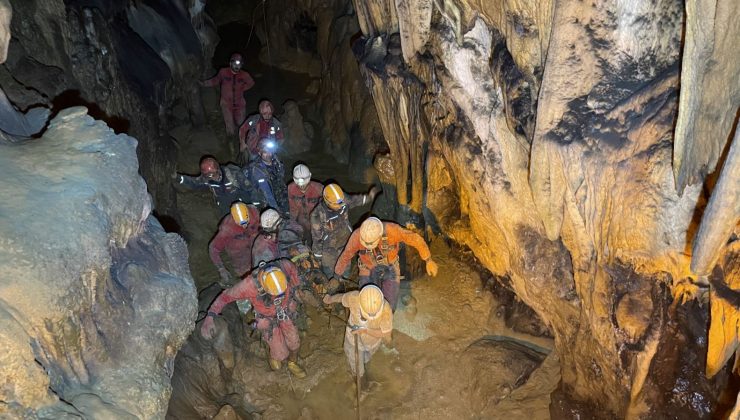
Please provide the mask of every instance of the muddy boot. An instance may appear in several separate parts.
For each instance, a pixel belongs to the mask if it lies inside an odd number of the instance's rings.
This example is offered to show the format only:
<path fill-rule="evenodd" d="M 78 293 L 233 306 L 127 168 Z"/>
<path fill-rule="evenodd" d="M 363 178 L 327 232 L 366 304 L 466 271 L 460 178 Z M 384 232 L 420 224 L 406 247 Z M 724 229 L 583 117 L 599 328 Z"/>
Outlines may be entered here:
<path fill-rule="evenodd" d="M 289 371 L 296 377 L 301 379 L 307 377 L 306 371 L 297 363 L 298 357 L 298 352 L 293 352 L 290 356 L 287 366 Z"/>
<path fill-rule="evenodd" d="M 306 371 L 295 361 L 288 361 L 288 362 L 287 366 L 289 371 L 296 377 L 300 379 L 304 379 L 307 375 Z"/>
<path fill-rule="evenodd" d="M 281 361 L 270 358 L 269 360 L 269 364 L 270 368 L 274 371 L 278 371 L 280 370 L 282 366 L 282 362 Z"/>

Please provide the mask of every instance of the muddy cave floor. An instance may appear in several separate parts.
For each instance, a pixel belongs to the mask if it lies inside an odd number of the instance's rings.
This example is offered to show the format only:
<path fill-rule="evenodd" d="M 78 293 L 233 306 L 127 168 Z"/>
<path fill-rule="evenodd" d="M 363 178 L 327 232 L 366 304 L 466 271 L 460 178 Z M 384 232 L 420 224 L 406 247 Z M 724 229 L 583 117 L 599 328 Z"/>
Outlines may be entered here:
<path fill-rule="evenodd" d="M 402 283 L 402 302 L 394 315 L 393 346 L 380 348 L 367 366 L 371 386 L 362 395 L 362 418 L 476 418 L 549 419 L 550 394 L 560 380 L 558 358 L 552 350 L 552 340 L 515 332 L 507 328 L 497 313 L 498 303 L 490 292 L 484 289 L 480 275 L 438 238 L 431 243 L 432 253 L 440 268 L 436 278 L 422 277 Z M 343 350 L 344 326 L 341 321 L 319 310 L 308 307 L 309 329 L 301 335 L 301 362 L 309 375 L 304 379 L 291 378 L 284 366 L 281 372 L 270 372 L 258 337 L 247 339 L 248 348 L 239 348 L 234 378 L 245 391 L 245 399 L 258 409 L 261 418 L 311 419 L 354 418 L 355 388 Z M 218 214 L 209 194 L 178 192 L 178 205 L 182 222 L 181 232 L 188 242 L 191 271 L 202 296 L 211 295 L 218 275 L 208 256 L 207 245 L 217 229 Z M 223 128 L 216 91 L 203 91 L 209 124 L 203 128 L 179 127 L 170 132 L 180 147 L 178 172 L 197 173 L 198 161 L 203 154 L 214 154 L 221 162 L 230 161 L 229 141 Z M 287 176 L 296 160 L 307 162 L 316 180 L 335 179 L 348 191 L 365 192 L 370 186 L 348 182 L 348 168 L 316 150 L 298 157 L 284 158 Z M 299 100 L 303 114 L 310 101 Z M 279 96 L 272 92 L 276 103 L 281 103 Z M 193 333 L 199 333 L 200 322 Z"/>

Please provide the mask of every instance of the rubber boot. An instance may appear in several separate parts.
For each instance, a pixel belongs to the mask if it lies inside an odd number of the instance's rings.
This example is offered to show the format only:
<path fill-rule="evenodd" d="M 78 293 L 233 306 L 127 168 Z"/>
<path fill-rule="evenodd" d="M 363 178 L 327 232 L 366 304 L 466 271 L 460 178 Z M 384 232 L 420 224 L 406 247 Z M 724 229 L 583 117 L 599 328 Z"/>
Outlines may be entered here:
<path fill-rule="evenodd" d="M 278 371 L 280 370 L 282 366 L 282 362 L 281 361 L 270 358 L 269 360 L 269 364 L 270 368 L 274 371 Z"/>
<path fill-rule="evenodd" d="M 291 354 L 291 357 L 287 365 L 289 371 L 296 377 L 300 379 L 305 378 L 307 375 L 306 371 L 297 363 L 297 353 L 293 353 L 295 354 Z"/>

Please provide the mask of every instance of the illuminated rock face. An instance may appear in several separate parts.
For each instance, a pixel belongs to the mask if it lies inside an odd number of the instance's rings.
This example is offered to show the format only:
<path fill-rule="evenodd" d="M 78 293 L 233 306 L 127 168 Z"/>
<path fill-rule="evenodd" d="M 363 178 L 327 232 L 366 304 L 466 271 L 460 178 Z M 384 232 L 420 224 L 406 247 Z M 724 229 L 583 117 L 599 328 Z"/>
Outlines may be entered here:
<path fill-rule="evenodd" d="M 724 35 L 696 31 L 709 26 L 695 19 L 725 22 L 734 7 L 720 1 L 710 19 L 703 10 L 687 16 L 676 2 L 538 2 L 534 6 L 515 1 L 497 2 L 398 0 L 354 1 L 363 36 L 353 47 L 373 98 L 391 157 L 378 172 L 390 173 L 402 211 L 470 247 L 492 273 L 509 276 L 516 294 L 536 311 L 551 328 L 562 363 L 562 382 L 552 409 L 555 417 L 592 407 L 619 416 L 650 416 L 682 411 L 704 418 L 717 408 L 727 371 L 711 380 L 704 379 L 708 305 L 671 306 L 674 296 L 696 296 L 695 275 L 690 269 L 691 247 L 705 201 L 700 183 L 719 161 L 717 151 L 725 148 L 740 99 L 735 82 L 740 65 L 731 55 Z M 736 182 L 715 193 L 724 198 L 712 223 L 724 225 L 710 234 L 711 262 L 722 254 L 735 255 L 738 248 L 725 246 L 739 217 Z M 717 372 L 737 345 L 710 353 L 711 374 Z M 693 73 L 679 73 L 683 20 L 691 29 L 682 66 Z M 731 284 L 737 270 L 726 266 L 718 281 Z M 674 146 L 674 128 L 678 114 L 682 140 Z M 722 334 L 737 338 L 737 328 L 726 324 Z M 711 109 L 699 109 L 702 103 L 712 102 L 712 95 L 719 95 Z M 710 55 L 718 61 L 712 65 L 696 62 Z M 395 53 L 394 38 L 400 39 L 402 54 Z M 694 392 L 700 399 L 670 396 Z M 581 409 L 570 404 L 573 400 L 587 403 Z M 738 165 L 728 156 L 729 172 Z M 719 259 L 722 267 L 734 258 Z M 720 96 L 716 86 L 727 86 Z M 729 30 L 737 40 L 737 27 Z M 679 112 L 679 79 L 682 86 Z"/>
<path fill-rule="evenodd" d="M 61 110 L 42 138 L 13 144 L 0 144 L 0 161 L 4 181 L 0 187 L 0 271 L 0 377 L 5 378 L 0 394 L 0 417 L 17 418 L 164 418 L 171 390 L 170 383 L 175 355 L 193 328 L 196 312 L 196 293 L 188 266 L 186 243 L 176 234 L 167 234 L 151 215 L 151 201 L 144 181 L 138 173 L 135 139 L 115 133 L 103 123 L 88 116 L 84 107 Z"/>

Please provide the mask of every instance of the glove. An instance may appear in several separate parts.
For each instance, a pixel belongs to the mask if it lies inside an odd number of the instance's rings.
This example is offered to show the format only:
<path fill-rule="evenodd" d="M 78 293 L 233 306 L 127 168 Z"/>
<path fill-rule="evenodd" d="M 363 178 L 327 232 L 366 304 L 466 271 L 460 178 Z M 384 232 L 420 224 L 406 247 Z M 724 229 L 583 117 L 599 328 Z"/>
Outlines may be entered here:
<path fill-rule="evenodd" d="M 207 315 L 201 326 L 201 334 L 204 338 L 208 340 L 212 339 L 215 332 L 215 324 L 213 319 L 211 315 Z"/>
<path fill-rule="evenodd" d="M 438 270 L 438 266 L 431 258 L 426 261 L 426 271 L 429 276 L 433 277 L 437 275 Z"/>
<path fill-rule="evenodd" d="M 231 283 L 231 278 L 230 274 L 226 268 L 222 266 L 218 268 L 219 276 L 220 276 L 222 284 L 227 285 Z"/>

